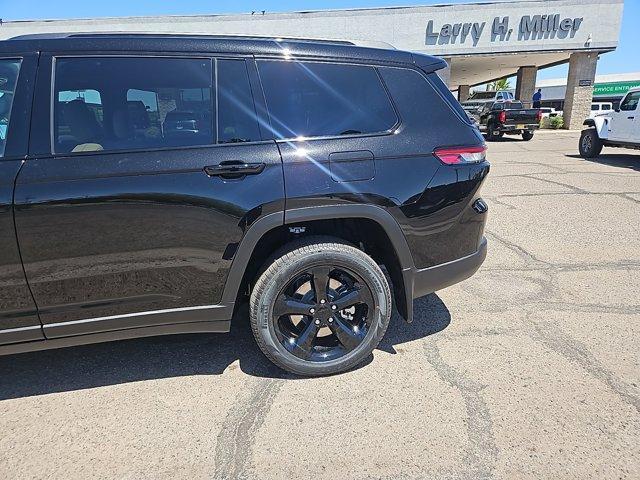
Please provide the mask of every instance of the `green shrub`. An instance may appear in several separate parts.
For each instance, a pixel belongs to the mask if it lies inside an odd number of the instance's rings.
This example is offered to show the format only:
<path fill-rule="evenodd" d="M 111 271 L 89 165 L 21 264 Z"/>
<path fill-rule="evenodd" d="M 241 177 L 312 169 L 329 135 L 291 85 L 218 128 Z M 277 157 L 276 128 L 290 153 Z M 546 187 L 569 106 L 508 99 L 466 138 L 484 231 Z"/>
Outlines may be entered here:
<path fill-rule="evenodd" d="M 556 116 L 550 118 L 549 125 L 551 129 L 560 129 L 564 127 L 564 121 L 563 116 Z"/>

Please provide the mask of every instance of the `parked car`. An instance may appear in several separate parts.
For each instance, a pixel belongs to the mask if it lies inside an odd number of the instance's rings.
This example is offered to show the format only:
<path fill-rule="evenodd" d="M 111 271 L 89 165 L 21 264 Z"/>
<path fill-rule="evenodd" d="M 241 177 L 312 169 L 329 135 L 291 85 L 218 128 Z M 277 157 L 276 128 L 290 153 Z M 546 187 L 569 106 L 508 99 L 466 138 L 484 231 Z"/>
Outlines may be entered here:
<path fill-rule="evenodd" d="M 512 92 L 505 90 L 489 90 L 485 91 L 474 91 L 464 103 L 471 102 L 485 102 L 490 100 L 495 101 L 508 101 L 515 100 L 514 94 Z"/>
<path fill-rule="evenodd" d="M 472 111 L 477 109 L 478 107 L 483 106 L 488 102 L 509 101 L 515 100 L 513 93 L 505 90 L 501 90 L 499 91 L 474 91 L 469 98 L 461 102 L 461 104 L 466 111 Z"/>
<path fill-rule="evenodd" d="M 595 118 L 596 116 L 610 114 L 613 110 L 613 104 L 610 102 L 593 102 L 591 105 L 591 112 L 588 118 Z"/>
<path fill-rule="evenodd" d="M 474 110 L 468 111 L 476 120 L 480 131 L 486 134 L 488 140 L 495 140 L 503 137 L 503 135 L 521 135 L 524 141 L 532 140 L 535 130 L 539 129 L 542 113 L 540 109 L 528 109 L 519 101 L 497 101 L 499 102 L 488 101 L 479 106 Z"/>
<path fill-rule="evenodd" d="M 122 34 L 57 34 L 28 36 L 0 42 L 0 116 L 5 127 L 0 170 L 0 353 L 5 354 L 137 337 L 184 333 L 227 332 L 237 307 L 248 301 L 251 329 L 262 352 L 278 366 L 300 375 L 320 375 L 340 372 L 362 363 L 379 343 L 388 327 L 393 303 L 406 321 L 413 321 L 413 300 L 472 276 L 486 257 L 487 243 L 483 233 L 488 208 L 478 193 L 489 170 L 483 139 L 435 72 L 447 66 L 441 59 L 409 52 L 359 47 L 351 42 L 220 36 L 189 36 Z M 175 120 L 191 131 L 186 135 L 167 134 L 166 122 Z"/>
<path fill-rule="evenodd" d="M 631 89 L 622 100 L 619 108 L 608 114 L 586 119 L 583 124 L 588 127 L 582 131 L 579 143 L 579 151 L 581 156 L 587 158 L 597 157 L 601 153 L 603 146 L 640 149 L 640 109 L 638 105 L 640 101 L 640 87 Z"/>

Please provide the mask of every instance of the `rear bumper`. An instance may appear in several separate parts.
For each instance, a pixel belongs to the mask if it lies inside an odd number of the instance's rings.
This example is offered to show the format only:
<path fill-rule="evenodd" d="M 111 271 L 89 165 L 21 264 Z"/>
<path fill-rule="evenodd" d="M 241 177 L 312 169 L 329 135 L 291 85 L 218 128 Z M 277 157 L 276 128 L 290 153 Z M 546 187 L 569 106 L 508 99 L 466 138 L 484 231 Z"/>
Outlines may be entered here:
<path fill-rule="evenodd" d="M 523 128 L 517 128 L 517 125 L 505 125 L 501 126 L 498 130 L 504 133 L 519 133 L 523 131 L 531 131 L 539 129 L 539 124 L 523 124 Z"/>
<path fill-rule="evenodd" d="M 487 239 L 483 237 L 478 249 L 474 254 L 439 265 L 423 269 L 412 269 L 410 276 L 412 277 L 413 291 L 412 297 L 415 299 L 442 289 L 462 281 L 473 275 L 479 268 L 485 260 L 487 253 Z"/>

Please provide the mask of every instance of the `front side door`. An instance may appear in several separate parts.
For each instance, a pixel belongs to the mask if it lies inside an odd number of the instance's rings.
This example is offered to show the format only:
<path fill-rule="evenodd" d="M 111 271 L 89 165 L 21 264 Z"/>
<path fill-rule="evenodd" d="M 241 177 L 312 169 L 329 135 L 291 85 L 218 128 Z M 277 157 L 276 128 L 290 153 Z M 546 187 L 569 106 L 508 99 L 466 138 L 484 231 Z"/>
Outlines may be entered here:
<path fill-rule="evenodd" d="M 22 54 L 0 58 L 0 345 L 17 342 L 43 339 L 42 330 L 33 299 L 27 285 L 22 266 L 14 228 L 13 205 L 14 182 L 24 160 L 28 146 L 29 120 L 37 60 L 37 54 Z"/>
<path fill-rule="evenodd" d="M 638 105 L 640 101 L 640 91 L 636 91 L 628 94 L 623 100 L 620 106 L 620 118 L 623 125 L 622 140 L 629 142 L 638 142 L 638 135 L 637 130 L 639 110 Z"/>
<path fill-rule="evenodd" d="M 33 139 L 31 154 L 18 177 L 15 196 L 17 228 L 26 274 L 37 304 L 47 338 L 168 323 L 229 319 L 232 305 L 220 305 L 225 280 L 237 245 L 247 225 L 262 215 L 282 210 L 284 193 L 281 162 L 276 143 L 262 140 L 254 99 L 259 98 L 249 80 L 250 63 L 240 59 L 153 56 L 121 57 L 59 57 L 45 56 L 54 79 L 38 79 L 45 86 L 53 80 L 53 98 L 37 98 L 37 106 L 46 113 L 33 121 L 37 124 L 53 118 L 47 137 Z"/>
<path fill-rule="evenodd" d="M 623 141 L 630 142 L 634 141 L 634 136 L 637 140 L 637 134 L 634 135 L 634 125 L 637 125 L 636 118 L 640 112 L 638 110 L 638 104 L 640 100 L 640 91 L 628 93 L 621 103 L 619 109 L 611 114 L 611 121 L 609 135 L 609 139 L 617 141 Z"/>

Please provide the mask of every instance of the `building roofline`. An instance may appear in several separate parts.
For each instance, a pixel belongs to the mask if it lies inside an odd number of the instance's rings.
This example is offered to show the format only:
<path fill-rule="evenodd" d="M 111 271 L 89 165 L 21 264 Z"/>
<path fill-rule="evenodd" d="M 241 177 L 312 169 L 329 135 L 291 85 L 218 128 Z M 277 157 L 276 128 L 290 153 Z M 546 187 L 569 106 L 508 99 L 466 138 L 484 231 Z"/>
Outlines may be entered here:
<path fill-rule="evenodd" d="M 358 12 L 398 10 L 471 6 L 475 5 L 482 6 L 497 4 L 511 3 L 515 4 L 530 3 L 541 3 L 562 2 L 567 0 L 483 0 L 479 1 L 471 1 L 463 3 L 456 3 L 446 2 L 434 4 L 394 6 L 368 7 L 347 8 L 339 9 L 325 9 L 282 11 L 266 12 L 263 15 L 261 10 L 256 10 L 255 14 L 250 12 L 228 13 L 175 14 L 161 15 L 116 16 L 94 17 L 62 18 L 36 19 L 26 19 L 10 20 L 2 19 L 2 23 L 10 24 L 15 23 L 46 22 L 67 22 L 90 21 L 129 20 L 156 18 L 188 18 L 186 19 L 199 18 L 230 17 L 234 16 L 261 17 L 281 15 L 292 15 Z M 613 3 L 624 3 L 624 0 L 607 0 Z"/>

